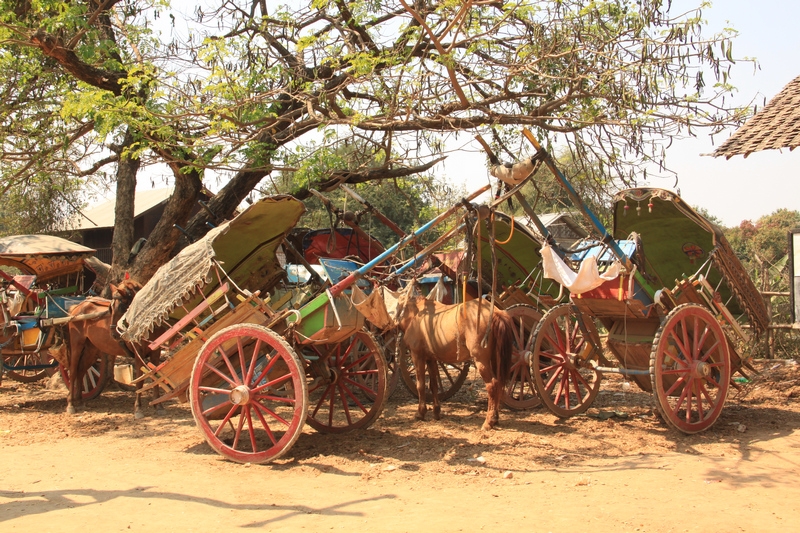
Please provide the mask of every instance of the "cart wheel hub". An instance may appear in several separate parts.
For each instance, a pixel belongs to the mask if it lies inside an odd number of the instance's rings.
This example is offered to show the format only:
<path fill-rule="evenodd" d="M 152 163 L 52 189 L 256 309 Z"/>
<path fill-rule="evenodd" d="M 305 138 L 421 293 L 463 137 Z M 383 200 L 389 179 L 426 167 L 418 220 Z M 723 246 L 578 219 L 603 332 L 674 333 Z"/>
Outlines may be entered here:
<path fill-rule="evenodd" d="M 711 374 L 712 369 L 710 365 L 704 362 L 697 362 L 694 367 L 693 372 L 693 377 L 698 378 L 708 378 Z"/>
<path fill-rule="evenodd" d="M 235 388 L 231 391 L 229 396 L 232 403 L 236 405 L 243 405 L 249 403 L 250 397 L 250 392 L 249 388 L 244 385 L 240 385 Z"/>

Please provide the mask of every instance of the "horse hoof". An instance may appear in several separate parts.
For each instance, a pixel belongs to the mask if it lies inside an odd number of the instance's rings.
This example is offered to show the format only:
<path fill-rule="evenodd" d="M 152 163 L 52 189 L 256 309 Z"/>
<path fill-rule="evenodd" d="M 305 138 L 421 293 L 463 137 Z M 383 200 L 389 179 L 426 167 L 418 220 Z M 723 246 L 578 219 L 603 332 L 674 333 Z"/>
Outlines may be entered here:
<path fill-rule="evenodd" d="M 490 431 L 494 429 L 494 424 L 484 423 L 481 428 L 482 431 Z"/>
<path fill-rule="evenodd" d="M 144 418 L 145 414 L 141 411 L 136 411 L 134 415 L 136 420 Z"/>
<path fill-rule="evenodd" d="M 415 416 L 415 420 L 422 421 L 426 420 L 425 419 L 425 415 L 423 414 L 416 414 Z"/>
<path fill-rule="evenodd" d="M 435 420 L 439 420 L 441 419 L 441 415 L 440 411 L 436 410 L 434 410 L 433 416 Z"/>
<path fill-rule="evenodd" d="M 77 411 L 76 410 L 74 406 L 70 405 L 66 407 L 66 413 L 72 415 L 76 414 Z"/>

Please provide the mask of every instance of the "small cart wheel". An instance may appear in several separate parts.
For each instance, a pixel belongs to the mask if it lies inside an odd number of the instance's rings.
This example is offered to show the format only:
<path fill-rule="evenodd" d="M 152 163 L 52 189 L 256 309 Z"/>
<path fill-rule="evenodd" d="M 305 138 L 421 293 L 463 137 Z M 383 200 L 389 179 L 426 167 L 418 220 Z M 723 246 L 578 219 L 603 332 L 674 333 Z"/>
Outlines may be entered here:
<path fill-rule="evenodd" d="M 721 326 L 712 313 L 704 307 L 694 304 L 685 304 L 677 307 L 669 313 L 657 332 L 651 353 L 650 366 L 650 375 L 656 406 L 667 423 L 682 432 L 692 434 L 709 428 L 719 417 L 728 393 L 731 376 L 731 366 L 727 339 Z"/>
<path fill-rule="evenodd" d="M 36 352 L 19 356 L 4 356 L 3 360 L 5 367 L 6 376 L 14 381 L 26 383 L 34 382 L 44 378 L 52 376 L 57 370 L 58 365 L 53 360 L 51 356 L 45 352 Z M 12 370 L 8 367 L 25 367 L 42 366 L 44 365 L 52 365 L 47 368 L 41 368 Z"/>
<path fill-rule="evenodd" d="M 195 361 L 189 384 L 190 405 L 195 421 L 210 446 L 228 459 L 242 463 L 267 463 L 284 455 L 293 445 L 302 431 L 307 407 L 306 381 L 301 361 L 285 340 L 266 327 L 253 324 L 237 324 L 220 330 L 205 343 Z"/>
<path fill-rule="evenodd" d="M 512 363 L 509 380 L 504 390 L 501 400 L 508 407 L 514 409 L 528 409 L 540 406 L 542 402 L 537 395 L 533 378 L 530 371 L 530 364 L 532 353 L 535 329 L 542 316 L 540 312 L 530 305 L 520 304 L 505 309 L 514 321 L 513 342 Z"/>
<path fill-rule="evenodd" d="M 583 334 L 571 304 L 563 304 L 553 308 L 543 316 L 534 333 L 534 344 L 531 368 L 537 392 L 542 401 L 555 415 L 564 418 L 585 412 L 589 408 L 599 392 L 601 375 L 589 364 L 596 348 Z"/>
<path fill-rule="evenodd" d="M 376 420 L 383 410 L 387 396 L 388 368 L 382 347 L 368 331 L 362 330 L 340 343 L 305 345 L 303 352 L 309 374 L 309 407 L 307 423 L 316 430 L 323 433 L 340 433 L 368 427 Z"/>
<path fill-rule="evenodd" d="M 103 391 L 108 379 L 108 359 L 105 355 L 101 355 L 98 359 L 87 371 L 82 383 L 82 400 L 90 400 L 96 398 Z M 69 370 L 62 365 L 58 365 L 64 383 L 69 387 L 70 379 Z"/>
<path fill-rule="evenodd" d="M 456 394 L 462 387 L 469 373 L 471 360 L 459 363 L 444 363 L 437 360 L 438 376 L 438 395 L 440 401 L 448 400 Z M 416 370 L 409 352 L 401 341 L 398 364 L 399 369 L 403 383 L 414 398 L 418 398 L 416 382 Z M 433 398 L 429 382 L 430 377 L 426 371 L 425 377 L 426 383 L 426 402 L 432 402 Z"/>

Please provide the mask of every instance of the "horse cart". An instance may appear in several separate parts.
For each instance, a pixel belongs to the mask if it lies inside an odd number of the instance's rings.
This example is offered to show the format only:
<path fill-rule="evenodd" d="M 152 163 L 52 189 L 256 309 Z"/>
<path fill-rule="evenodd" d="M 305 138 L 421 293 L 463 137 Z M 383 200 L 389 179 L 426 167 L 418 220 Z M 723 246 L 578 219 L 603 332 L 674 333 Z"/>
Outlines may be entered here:
<path fill-rule="evenodd" d="M 525 134 L 538 150 L 534 157 L 544 161 L 601 238 L 572 253 L 548 246 L 543 249 L 546 271 L 571 291 L 570 301 L 546 312 L 537 326 L 531 346 L 531 368 L 537 392 L 544 403 L 556 416 L 567 417 L 587 411 L 596 397 L 604 373 L 619 373 L 653 395 L 658 411 L 669 425 L 687 434 L 708 429 L 719 417 L 730 387 L 737 387 L 732 374 L 752 369 L 738 348 L 750 342 L 751 336 L 765 331 L 770 321 L 764 302 L 719 228 L 692 209 L 678 195 L 663 189 L 638 188 L 622 191 L 615 196 L 613 233 L 609 232 L 582 201 L 549 156 L 526 129 Z M 752 326 L 749 332 L 742 326 L 745 321 Z"/>
<path fill-rule="evenodd" d="M 237 462 L 262 463 L 273 461 L 287 452 L 299 436 L 306 422 L 319 432 L 338 433 L 370 426 L 383 410 L 387 387 L 387 363 L 382 349 L 351 300 L 350 291 L 354 284 L 419 236 L 460 210 L 460 205 L 452 207 L 341 280 L 310 294 L 303 287 L 275 290 L 286 275 L 278 260 L 277 251 L 306 208 L 300 201 L 287 195 L 261 199 L 235 218 L 215 228 L 167 262 L 137 294 L 116 327 L 124 340 L 135 344 L 144 342 L 151 350 L 160 348 L 167 359 L 158 365 L 146 364 L 141 391 L 162 391 L 152 405 L 172 399 L 188 400 L 194 418 L 208 444 L 222 455 Z M 467 203 L 486 191 L 485 187 L 463 200 Z M 439 240 L 415 257 L 421 258 L 439 244 Z"/>
<path fill-rule="evenodd" d="M 49 355 L 48 349 L 63 336 L 62 326 L 71 319 L 67 316 L 70 307 L 84 300 L 96 275 L 108 267 L 94 257 L 95 250 L 61 238 L 47 235 L 18 235 L 0 239 L 0 345 L 2 357 L 2 375 L 21 382 L 32 382 L 51 375 L 59 369 L 68 383 L 67 370 Z M 108 375 L 106 358 L 100 358 L 87 373 L 83 381 L 83 399 L 95 398 L 102 390 Z"/>

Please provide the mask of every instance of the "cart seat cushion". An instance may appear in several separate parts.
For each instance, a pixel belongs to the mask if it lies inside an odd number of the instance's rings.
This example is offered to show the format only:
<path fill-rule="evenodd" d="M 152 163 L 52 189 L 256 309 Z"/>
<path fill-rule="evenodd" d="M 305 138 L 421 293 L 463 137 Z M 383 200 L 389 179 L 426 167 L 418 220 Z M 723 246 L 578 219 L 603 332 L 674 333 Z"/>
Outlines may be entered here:
<path fill-rule="evenodd" d="M 590 291 L 609 281 L 616 279 L 620 273 L 620 263 L 616 261 L 609 265 L 604 272 L 600 273 L 595 255 L 587 255 L 580 263 L 579 271 L 575 272 L 547 243 L 541 250 L 544 277 L 557 281 L 575 295 Z"/>

